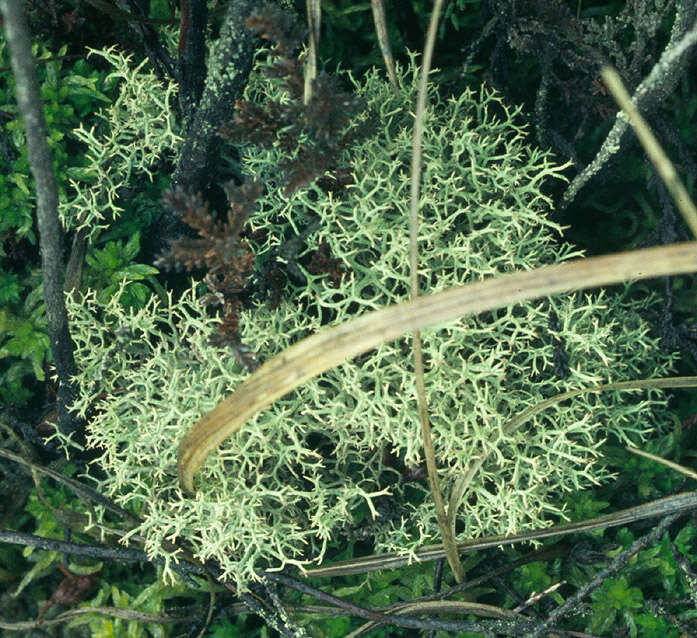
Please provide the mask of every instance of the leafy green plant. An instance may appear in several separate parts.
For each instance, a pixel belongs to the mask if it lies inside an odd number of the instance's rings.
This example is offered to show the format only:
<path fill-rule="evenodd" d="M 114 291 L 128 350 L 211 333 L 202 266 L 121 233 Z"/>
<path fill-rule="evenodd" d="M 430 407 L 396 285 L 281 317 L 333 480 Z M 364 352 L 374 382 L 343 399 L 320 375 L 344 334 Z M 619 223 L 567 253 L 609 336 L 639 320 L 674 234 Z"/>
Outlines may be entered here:
<path fill-rule="evenodd" d="M 93 599 L 80 605 L 83 609 L 93 607 L 111 606 L 131 612 L 132 616 L 137 617 L 138 612 L 149 614 L 158 614 L 164 611 L 166 602 L 180 596 L 190 594 L 189 587 L 182 584 L 172 586 L 164 584 L 161 580 L 158 579 L 144 587 L 137 587 L 137 591 L 131 593 L 125 588 L 120 588 L 113 584 L 104 583 Z M 151 636 L 155 638 L 163 638 L 170 633 L 163 624 L 143 622 L 136 619 L 131 620 L 99 614 L 87 614 L 78 617 L 68 623 L 66 629 L 71 629 L 83 626 L 89 627 L 90 635 L 96 638 L 143 638 Z"/>
<path fill-rule="evenodd" d="M 676 606 L 662 616 L 657 616 L 655 606 L 661 601 L 680 601 L 689 597 L 692 586 L 676 562 L 676 550 L 689 562 L 695 560 L 695 526 L 688 522 L 672 538 L 666 533 L 656 545 L 643 549 L 631 557 L 622 573 L 607 579 L 590 594 L 590 613 L 581 625 L 588 632 L 603 636 L 615 635 L 620 628 L 633 637 L 648 638 L 655 635 L 679 636 L 675 628 L 675 618 L 687 621 L 695 616 L 693 610 L 682 611 Z M 614 534 L 606 532 L 599 535 L 616 542 L 606 544 L 604 552 L 596 552 L 594 562 L 586 562 L 584 576 L 577 566 L 563 576 L 578 588 L 588 582 L 597 572 L 604 562 L 629 548 L 636 539 L 634 534 L 627 528 L 621 528 Z M 663 633 L 651 633 L 662 627 Z"/>
<path fill-rule="evenodd" d="M 546 590 L 558 580 L 552 570 L 552 565 L 544 561 L 536 561 L 520 567 L 517 571 L 513 581 L 519 594 L 524 598 L 534 593 L 539 593 Z M 563 602 L 562 598 L 557 592 L 552 596 L 558 603 Z"/>
<path fill-rule="evenodd" d="M 630 586 L 625 575 L 615 579 L 609 579 L 599 588 L 591 594 L 592 601 L 591 606 L 594 612 L 593 620 L 589 629 L 594 632 L 603 633 L 614 623 L 619 614 L 630 628 L 630 635 L 636 636 L 636 626 L 633 620 L 632 612 L 642 607 L 643 598 L 641 590 L 636 587 Z"/>
<path fill-rule="evenodd" d="M 607 446 L 605 451 L 608 466 L 621 473 L 618 480 L 621 485 L 630 486 L 641 500 L 659 497 L 665 494 L 673 492 L 678 489 L 683 479 L 680 474 L 662 465 L 648 459 L 632 455 L 624 449 L 613 446 Z M 674 428 L 663 436 L 656 436 L 642 447 L 645 451 L 670 460 L 683 449 L 679 424 L 673 420 Z"/>
<path fill-rule="evenodd" d="M 120 240 L 107 242 L 103 248 L 92 247 L 86 257 L 87 268 L 84 274 L 84 284 L 89 288 L 99 291 L 98 298 L 100 302 L 105 303 L 118 291 L 121 293 L 120 300 L 126 308 L 142 308 L 152 291 L 150 287 L 141 282 L 146 281 L 159 290 L 160 288 L 153 276 L 159 273 L 156 268 L 143 264 L 132 263 L 140 251 L 140 234 L 136 233 L 126 242 Z M 122 290 L 121 284 L 125 281 L 125 285 Z"/>
<path fill-rule="evenodd" d="M 408 568 L 374 573 L 366 576 L 356 576 L 343 578 L 332 585 L 331 594 L 365 608 L 377 609 L 389 607 L 398 601 L 406 601 L 428 595 L 433 592 L 433 572 L 431 566 L 415 565 Z M 328 617 L 320 619 L 316 614 L 305 614 L 299 613 L 294 616 L 297 624 L 302 627 L 314 638 L 339 638 L 347 635 L 356 621 L 347 616 Z M 313 599 L 308 596 L 294 596 L 289 602 L 302 605 L 313 605 Z M 378 630 L 374 635 L 403 635 L 403 630 L 392 628 L 386 631 Z M 316 586 L 328 587 L 326 582 L 317 582 Z"/>
<path fill-rule="evenodd" d="M 5 405 L 23 405 L 32 395 L 31 378 L 42 382 L 45 378 L 45 365 L 50 359 L 50 345 L 47 329 L 40 275 L 36 269 L 23 277 L 16 273 L 4 273 L 0 268 L 0 295 L 3 299 L 0 308 L 0 397 Z M 21 294 L 25 298 L 20 302 Z"/>
<path fill-rule="evenodd" d="M 101 105 L 110 101 L 104 86 L 104 74 L 90 68 L 82 59 L 69 68 L 60 57 L 66 54 L 66 47 L 62 47 L 58 52 L 49 51 L 45 45 L 36 44 L 33 51 L 39 61 L 38 68 L 45 118 L 48 131 L 48 143 L 53 155 L 57 181 L 62 198 L 66 197 L 65 187 L 69 172 L 81 164 L 80 153 L 69 147 L 70 131 Z M 0 110 L 4 115 L 0 124 L 0 131 L 6 139 L 5 148 L 0 159 L 0 233 L 13 229 L 19 239 L 26 237 L 30 242 L 35 243 L 32 217 L 35 199 L 33 184 L 33 179 L 30 174 L 22 122 L 17 113 L 14 78 L 10 70 L 0 72 Z M 4 37 L 0 33 L 0 66 L 9 69 L 9 57 Z"/>
<path fill-rule="evenodd" d="M 126 57 L 109 50 L 102 55 L 116 67 L 110 75 L 92 69 L 84 59 L 68 67 L 61 58 L 67 50 L 63 46 L 55 56 L 43 45 L 36 45 L 41 93 L 64 219 L 69 226 L 90 227 L 89 237 L 94 243 L 103 225 L 98 220 L 115 218 L 122 209 L 126 209 L 125 220 L 102 239 L 108 244 L 100 249 L 92 244 L 87 260 L 86 278 L 90 287 L 102 289 L 102 298 L 109 297 L 124 277 L 131 283 L 122 302 L 128 306 L 142 306 L 150 290 L 143 281 L 163 293 L 155 279 L 156 268 L 133 262 L 139 250 L 139 231 L 155 218 L 158 195 L 166 183 L 160 179 L 125 202 L 121 196 L 134 177 L 149 174 L 151 164 L 178 139 L 173 132 L 168 97 L 174 89 L 172 84 L 158 103 L 151 98 L 160 95 L 154 75 L 131 70 Z M 44 380 L 44 367 L 50 357 L 38 272 L 16 263 L 2 252 L 0 298 L 4 301 L 0 322 L 0 394 L 7 404 L 22 405 L 32 396 L 31 377 L 38 381 Z M 6 142 L 0 165 L 0 236 L 3 240 L 9 237 L 13 243 L 36 241 L 33 225 L 34 191 L 27 158 L 22 122 L 16 115 L 14 79 L 11 72 L 0 72 L 0 109 L 7 117 L 0 124 Z M 4 39 L 0 34 L 0 65 L 9 68 L 9 58 Z M 97 117 L 94 112 L 107 102 L 110 107 Z M 128 242 L 107 241 L 125 235 Z M 142 122 L 142 129 L 136 130 L 131 124 Z M 141 119 L 133 118 L 134 108 L 138 110 Z M 23 303 L 18 302 L 20 293 L 27 295 Z M 120 82 L 124 78 L 131 78 L 131 83 Z M 114 101 L 109 97 L 121 90 Z"/>
<path fill-rule="evenodd" d="M 7 254 L 5 244 L 6 239 L 15 246 L 23 242 L 36 243 L 33 219 L 35 200 L 33 181 L 29 168 L 22 121 L 17 114 L 14 77 L 9 69 L 9 57 L 4 37 L 0 32 L 0 67 L 8 69 L 0 72 L 0 134 L 4 141 L 0 156 L 0 289 L 0 397 L 5 405 L 23 405 L 31 398 L 35 381 L 43 381 L 45 365 L 51 359 L 42 299 L 40 273 L 26 259 L 27 250 L 19 250 L 17 258 Z M 62 59 L 66 52 L 66 46 L 54 52 L 42 44 L 35 44 L 34 53 L 39 62 L 37 66 L 48 134 L 48 144 L 53 154 L 55 171 L 61 197 L 65 198 L 68 172 L 81 164 L 81 152 L 70 132 L 78 123 L 89 120 L 90 114 L 110 99 L 105 92 L 104 74 L 93 69 L 82 59 L 70 66 Z"/>
<path fill-rule="evenodd" d="M 371 67 L 384 68 L 374 23 L 370 2 L 351 0 L 324 0 L 322 4 L 322 35 L 320 39 L 320 57 L 334 65 L 340 62 L 342 66 L 356 72 L 363 73 Z M 384 4 L 390 45 L 396 57 L 405 62 L 408 58 L 408 49 L 423 45 L 422 36 L 426 29 L 433 4 L 421 0 L 398 1 L 385 0 Z M 455 0 L 447 3 L 439 30 L 439 41 L 450 43 L 464 31 L 476 27 L 481 0 Z M 449 58 L 448 46 L 443 46 L 440 55 Z M 458 51 L 456 67 L 463 61 Z M 413 38 L 418 33 L 418 39 Z"/>
<path fill-rule="evenodd" d="M 85 512 L 85 507 L 72 493 L 63 486 L 57 485 L 43 484 L 40 492 L 36 487 L 31 490 L 24 511 L 28 519 L 25 524 L 32 534 L 45 538 L 62 540 L 64 536 L 64 528 L 56 517 L 56 512 L 64 508 L 77 512 Z M 39 549 L 28 546 L 23 549 L 23 554 L 30 567 L 24 571 L 21 579 L 14 589 L 13 595 L 18 596 L 28 585 L 35 585 L 36 581 L 55 569 L 55 563 L 63 559 L 57 551 Z M 63 470 L 68 477 L 76 473 L 75 466 L 68 465 Z M 46 600 L 51 595 L 47 593 Z"/>
<path fill-rule="evenodd" d="M 657 617 L 651 613 L 645 613 L 635 615 L 635 624 L 638 629 L 638 636 L 641 638 L 652 638 L 656 636 L 660 636 L 664 638 L 681 638 L 681 632 L 669 623 L 667 618 Z"/>
<path fill-rule="evenodd" d="M 244 625 L 244 617 L 240 617 L 238 616 L 234 622 L 227 618 L 216 623 L 211 626 L 207 635 L 210 638 L 245 638 L 250 635 Z"/>

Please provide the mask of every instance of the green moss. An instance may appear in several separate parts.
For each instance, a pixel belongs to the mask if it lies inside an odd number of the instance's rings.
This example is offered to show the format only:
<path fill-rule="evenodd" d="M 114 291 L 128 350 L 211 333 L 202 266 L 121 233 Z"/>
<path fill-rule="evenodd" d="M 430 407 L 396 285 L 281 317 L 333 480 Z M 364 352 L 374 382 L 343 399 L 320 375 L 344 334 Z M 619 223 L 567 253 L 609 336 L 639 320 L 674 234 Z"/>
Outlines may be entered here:
<path fill-rule="evenodd" d="M 4 35 L 0 33 L 0 123 L 0 240 L 0 401 L 6 405 L 24 406 L 31 398 L 38 383 L 44 380 L 44 371 L 51 357 L 37 256 L 30 244 L 36 244 L 34 221 L 36 202 L 34 180 L 29 167 L 23 121 L 18 112 L 15 81 L 10 68 L 10 58 Z M 81 165 L 83 157 L 80 148 L 68 132 L 82 122 L 91 122 L 97 109 L 110 101 L 102 73 L 92 68 L 82 59 L 70 66 L 66 61 L 66 45 L 52 52 L 45 44 L 38 43 L 32 48 L 38 62 L 37 71 L 47 130 L 47 140 L 52 156 L 60 197 L 66 199 L 65 187 L 69 174 Z"/>
<path fill-rule="evenodd" d="M 260 567 L 307 563 L 321 558 L 329 541 L 351 533 L 355 511 L 366 505 L 377 519 L 374 530 L 377 551 L 411 552 L 416 546 L 439 540 L 438 527 L 425 483 L 403 483 L 398 470 L 383 463 L 386 450 L 407 467 L 421 462 L 421 445 L 408 337 L 381 347 L 316 378 L 256 417 L 202 466 L 196 498 L 183 498 L 176 479 L 176 445 L 184 432 L 246 377 L 226 350 L 208 344 L 218 321 L 205 316 L 192 289 L 179 301 L 161 304 L 153 298 L 140 310 L 129 312 L 114 298 L 100 304 L 93 293 L 70 305 L 82 393 L 77 408 L 96 411 L 89 427 L 88 444 L 103 450 L 101 489 L 143 516 L 142 534 L 152 555 L 165 556 L 164 539 L 187 538 L 201 559 L 214 558 L 242 588 Z M 509 437 L 503 434 L 504 424 L 522 410 L 564 390 L 595 383 L 667 374 L 673 358 L 660 351 L 640 313 L 647 305 L 603 292 L 560 296 L 450 323 L 423 333 L 427 391 L 437 459 L 445 492 L 483 450 L 490 453 L 458 517 L 458 538 L 509 532 L 546 524 L 559 509 L 563 494 L 607 476 L 597 461 L 600 443 L 609 436 L 635 440 L 661 423 L 662 398 L 626 395 L 581 396 L 532 417 L 529 424 Z M 299 263 L 325 241 L 344 274 L 337 288 L 326 275 L 309 274 L 274 308 L 262 300 L 241 312 L 242 341 L 264 360 L 326 325 L 406 299 L 408 292 L 408 182 L 416 69 L 401 71 L 400 97 L 373 72 L 357 90 L 380 119 L 375 135 L 345 152 L 355 180 L 339 197 L 312 185 L 286 197 L 277 167 L 282 164 L 281 150 L 246 149 L 242 167 L 267 185 L 258 213 L 249 224 L 267 238 L 257 247 L 260 263 L 287 237 L 315 225 Z M 443 102 L 432 88 L 426 123 L 419 251 L 423 294 L 498 274 L 558 262 L 579 253 L 559 240 L 560 228 L 546 217 L 552 204 L 541 189 L 561 171 L 547 154 L 528 145 L 517 115 L 486 87 Z M 559 337 L 569 358 L 569 378 L 556 376 L 554 359 Z M 550 313 L 557 315 L 561 329 L 550 332 Z M 256 91 L 277 91 L 263 82 Z"/>

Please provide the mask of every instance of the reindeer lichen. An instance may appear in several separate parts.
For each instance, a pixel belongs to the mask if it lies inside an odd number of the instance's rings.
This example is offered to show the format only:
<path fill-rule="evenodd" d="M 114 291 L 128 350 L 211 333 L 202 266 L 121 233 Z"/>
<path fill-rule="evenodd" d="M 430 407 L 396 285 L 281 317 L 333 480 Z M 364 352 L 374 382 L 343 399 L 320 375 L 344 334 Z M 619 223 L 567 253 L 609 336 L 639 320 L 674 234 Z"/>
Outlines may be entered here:
<path fill-rule="evenodd" d="M 193 287 L 177 302 L 151 299 L 143 309 L 129 313 L 114 299 L 102 305 L 90 294 L 70 306 L 82 394 L 76 406 L 83 415 L 91 414 L 87 444 L 101 451 L 102 491 L 140 515 L 149 555 L 173 559 L 162 543 L 184 538 L 202 560 L 215 559 L 242 589 L 255 575 L 255 569 L 321 561 L 329 541 L 354 537 L 363 525 L 375 540 L 377 551 L 411 552 L 420 544 L 438 542 L 438 527 L 426 483 L 416 470 L 423 460 L 408 337 L 379 347 L 309 382 L 256 417 L 202 465 L 195 499 L 182 496 L 177 483 L 176 448 L 183 433 L 248 375 L 224 347 L 211 343 L 219 321 L 206 315 Z M 661 352 L 640 313 L 652 300 L 637 301 L 621 292 L 563 295 L 449 323 L 423 332 L 427 395 L 441 482 L 446 494 L 478 455 L 489 455 L 459 511 L 456 532 L 461 539 L 546 525 L 557 515 L 565 492 L 608 477 L 598 460 L 600 443 L 608 437 L 636 441 L 661 424 L 661 395 L 582 395 L 534 416 L 526 426 L 510 435 L 503 434 L 507 420 L 556 393 L 583 385 L 668 374 L 673 357 Z M 301 277 L 289 278 L 278 304 L 253 296 L 239 311 L 240 338 L 262 361 L 321 328 L 406 299 L 409 291 L 408 236 L 408 178 L 417 69 L 413 66 L 399 72 L 399 95 L 374 72 L 356 86 L 356 95 L 379 122 L 373 134 L 342 152 L 353 179 L 340 193 L 327 192 L 315 181 L 288 194 L 283 184 L 284 150 L 278 146 L 244 148 L 242 166 L 248 177 L 264 185 L 264 191 L 247 226 L 259 264 L 291 235 L 304 238 L 294 266 Z M 547 217 L 552 203 L 542 188 L 562 171 L 547 153 L 528 145 L 518 114 L 486 87 L 445 100 L 432 87 L 426 119 L 419 250 L 421 287 L 424 294 L 503 273 L 558 262 L 580 254 L 560 239 L 560 227 Z M 333 276 L 309 265 L 319 251 L 341 276 Z M 254 90 L 275 92 L 279 86 L 261 81 Z"/>
<path fill-rule="evenodd" d="M 99 55 L 114 67 L 106 81 L 120 81 L 119 96 L 111 105 L 100 113 L 104 126 L 87 129 L 81 125 L 73 131 L 73 135 L 87 146 L 86 166 L 74 170 L 70 180 L 73 192 L 68 201 L 60 203 L 60 216 L 65 227 L 73 230 L 86 229 L 91 239 L 121 213 L 119 190 L 135 175 L 145 173 L 152 180 L 152 168 L 166 153 L 173 154 L 181 139 L 177 133 L 172 101 L 178 87 L 173 81 L 163 87 L 155 74 L 144 70 L 146 60 L 133 68 L 131 58 L 113 47 L 101 50 L 92 50 L 90 54 Z"/>

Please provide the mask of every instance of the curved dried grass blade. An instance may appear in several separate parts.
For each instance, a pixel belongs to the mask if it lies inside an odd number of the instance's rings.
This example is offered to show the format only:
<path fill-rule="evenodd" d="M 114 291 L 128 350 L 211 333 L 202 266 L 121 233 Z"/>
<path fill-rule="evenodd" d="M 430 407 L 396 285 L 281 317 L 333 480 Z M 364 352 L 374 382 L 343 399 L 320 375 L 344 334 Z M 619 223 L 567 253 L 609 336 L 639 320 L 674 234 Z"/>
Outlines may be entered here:
<path fill-rule="evenodd" d="M 481 313 L 524 301 L 581 289 L 610 285 L 626 281 L 697 271 L 697 242 L 686 242 L 665 247 L 651 248 L 600 257 L 578 260 L 484 280 L 379 310 L 322 331 L 295 344 L 267 362 L 239 386 L 234 393 L 194 425 L 181 440 L 178 450 L 178 470 L 181 489 L 188 493 L 194 493 L 194 475 L 207 456 L 258 412 L 305 382 L 340 363 L 405 334 L 467 315 Z"/>

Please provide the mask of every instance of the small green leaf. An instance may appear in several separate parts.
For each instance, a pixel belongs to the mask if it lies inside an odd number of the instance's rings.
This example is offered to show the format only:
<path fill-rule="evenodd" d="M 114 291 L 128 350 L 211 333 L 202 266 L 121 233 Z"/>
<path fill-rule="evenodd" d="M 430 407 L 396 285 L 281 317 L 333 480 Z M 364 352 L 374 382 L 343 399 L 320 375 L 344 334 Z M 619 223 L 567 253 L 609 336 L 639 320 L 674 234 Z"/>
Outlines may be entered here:
<path fill-rule="evenodd" d="M 20 275 L 16 273 L 0 272 L 0 304 L 9 304 L 18 303 L 20 300 L 20 293 L 24 290 L 24 286 L 20 282 Z M 0 328 L 0 332 L 2 332 L 1 326 Z"/>
<path fill-rule="evenodd" d="M 157 269 L 151 266 L 143 264 L 131 264 L 121 269 L 119 272 L 128 279 L 133 280 L 139 280 L 144 278 L 149 275 L 155 275 L 159 273 Z"/>
<path fill-rule="evenodd" d="M 9 180 L 13 182 L 25 195 L 31 195 L 29 187 L 27 184 L 27 178 L 23 175 L 18 173 L 14 173 L 9 176 Z"/>

